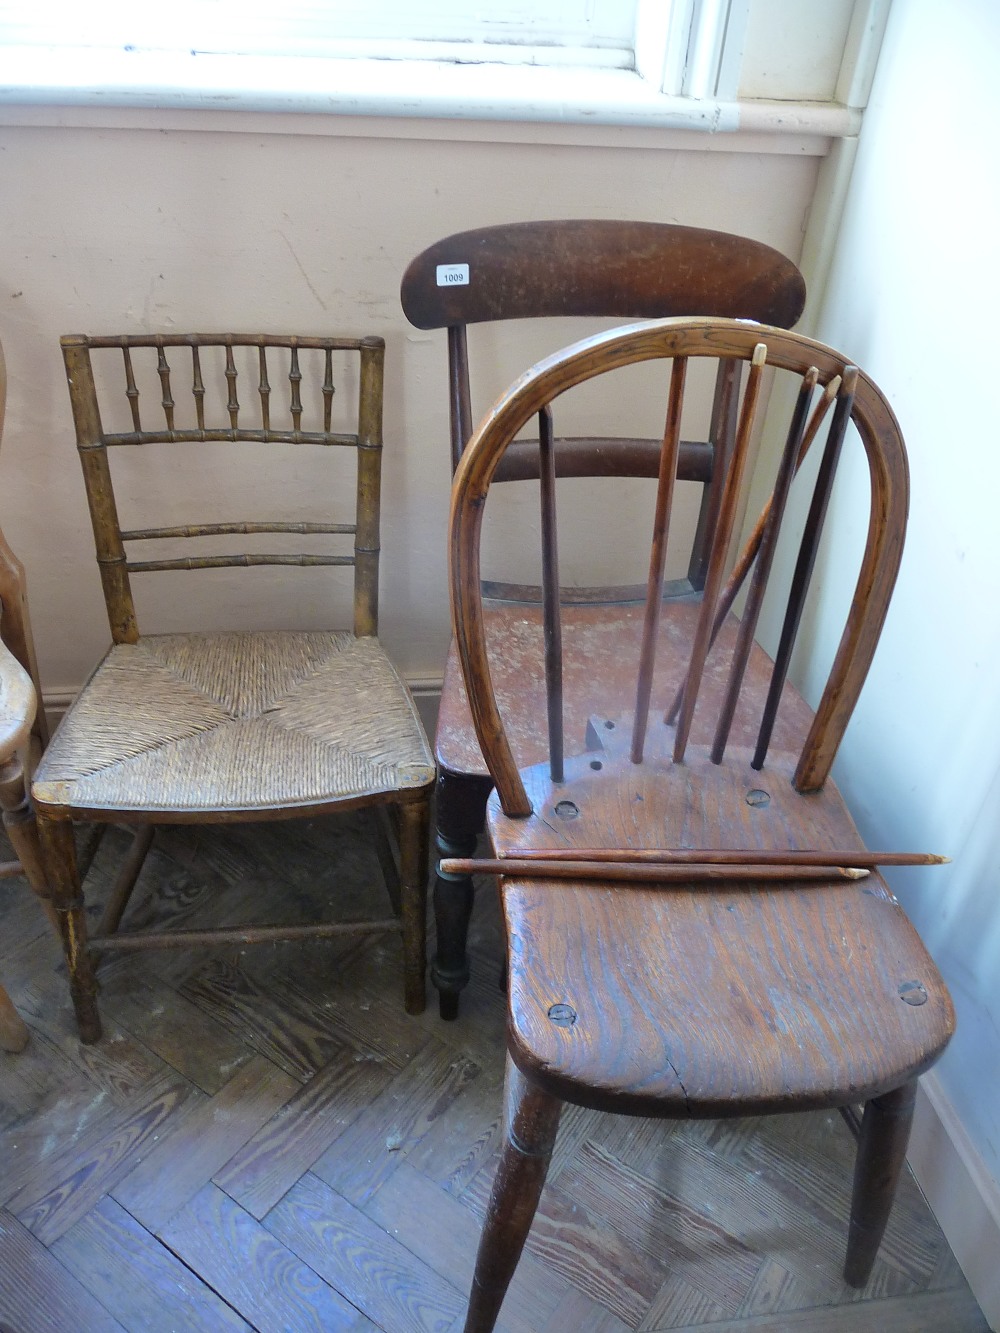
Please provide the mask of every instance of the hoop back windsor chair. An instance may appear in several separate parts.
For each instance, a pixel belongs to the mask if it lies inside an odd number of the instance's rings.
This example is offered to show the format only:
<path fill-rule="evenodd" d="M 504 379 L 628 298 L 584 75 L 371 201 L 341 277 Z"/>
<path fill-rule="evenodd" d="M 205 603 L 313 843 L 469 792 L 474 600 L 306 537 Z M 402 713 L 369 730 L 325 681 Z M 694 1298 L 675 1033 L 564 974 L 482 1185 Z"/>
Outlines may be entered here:
<path fill-rule="evenodd" d="M 487 813 L 509 950 L 506 1135 L 481 1242 L 466 1330 L 491 1330 L 537 1206 L 563 1102 L 645 1116 L 711 1118 L 837 1106 L 847 1113 L 863 1102 L 845 1277 L 860 1287 L 870 1275 L 904 1159 L 917 1076 L 934 1062 L 950 1038 L 954 1015 L 944 983 L 898 903 L 875 869 L 863 877 L 849 867 L 873 864 L 828 773 L 876 647 L 902 553 L 908 494 L 906 455 L 892 411 L 872 381 L 835 351 L 793 333 L 724 320 L 674 319 L 600 334 L 538 364 L 512 387 L 482 422 L 460 462 L 453 489 L 450 550 L 455 638 L 479 742 L 496 786 Z M 664 363 L 670 376 L 641 644 L 632 660 L 632 701 L 592 717 L 584 753 L 563 742 L 562 667 L 552 401 L 579 384 L 647 359 Z M 534 416 L 539 420 L 549 759 L 540 765 L 519 766 L 511 740 L 513 704 L 500 700 L 491 678 L 495 653 L 480 590 L 480 535 L 493 481 L 512 439 Z M 700 603 L 671 607 L 662 601 L 663 568 L 688 370 L 700 358 L 718 358 L 746 374 Z M 785 683 L 840 455 L 853 421 L 872 478 L 870 518 L 854 597 L 815 715 Z M 794 381 L 795 403 L 767 506 L 727 579 L 738 498 L 748 479 L 751 435 L 766 366 Z M 819 462 L 789 586 L 771 590 L 784 605 L 774 664 L 752 643 L 765 593 L 777 580 L 775 556 L 797 470 L 815 440 Z M 729 611 L 742 585 L 747 597 L 738 623 Z M 690 622 L 679 638 L 669 624 L 680 611 Z M 660 674 L 660 656 L 684 653 Z"/>

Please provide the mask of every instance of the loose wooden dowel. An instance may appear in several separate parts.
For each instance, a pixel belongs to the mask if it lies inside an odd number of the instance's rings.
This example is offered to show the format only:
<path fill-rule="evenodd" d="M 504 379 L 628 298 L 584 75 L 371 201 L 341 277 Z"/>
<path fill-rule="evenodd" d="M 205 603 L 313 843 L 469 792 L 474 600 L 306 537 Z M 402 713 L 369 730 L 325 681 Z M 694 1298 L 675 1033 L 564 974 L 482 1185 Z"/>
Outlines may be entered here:
<path fill-rule="evenodd" d="M 767 883 L 812 880 L 857 880 L 869 876 L 869 869 L 850 866 L 767 864 L 668 864 L 582 860 L 551 860 L 506 857 L 499 859 L 445 858 L 439 863 L 442 873 L 462 875 L 482 874 L 541 879 L 567 879 L 604 882 L 652 884 L 718 882 L 749 880 Z"/>
<path fill-rule="evenodd" d="M 673 754 L 674 764 L 683 762 L 710 642 L 716 604 L 722 585 L 726 553 L 730 543 L 760 395 L 762 378 L 767 356 L 766 344 L 758 343 L 752 355 L 735 442 L 713 538 L 702 604 L 696 629 L 675 731 Z"/>
<path fill-rule="evenodd" d="M 773 495 L 763 507 L 752 531 L 732 570 L 719 599 L 710 637 L 710 649 L 714 644 L 722 625 L 729 614 L 751 568 L 755 562 L 772 509 Z M 809 450 L 831 405 L 839 393 L 841 378 L 838 374 L 826 385 L 813 413 L 802 440 L 795 466 L 797 474 Z M 679 710 L 685 682 L 681 682 L 667 712 L 668 719 L 673 719 Z"/>
<path fill-rule="evenodd" d="M 804 606 L 819 546 L 838 461 L 852 410 L 859 371 L 855 366 L 847 366 L 844 370 L 836 407 L 818 472 L 795 567 L 756 746 L 751 765 L 756 771 L 763 767 Z"/>
<path fill-rule="evenodd" d="M 533 848 L 512 850 L 508 858 L 535 861 L 584 861 L 603 864 L 620 862 L 671 865 L 710 864 L 828 866 L 855 866 L 859 867 L 940 865 L 950 863 L 950 857 L 920 852 L 872 851 L 864 849 L 833 850 L 729 849 L 689 849 L 570 848 L 554 849 Z"/>
<path fill-rule="evenodd" d="M 662 441 L 642 638 L 639 663 L 636 703 L 631 748 L 632 763 L 642 763 L 655 659 L 656 640 L 659 624 L 671 506 L 676 474 L 687 360 L 680 357 L 675 360 L 671 373 L 666 421 Z"/>
<path fill-rule="evenodd" d="M 542 554 L 544 651 L 550 774 L 551 780 L 559 784 L 564 778 L 563 703 L 563 668 L 556 511 L 556 481 L 553 422 L 550 405 L 546 405 L 539 411 L 539 454 Z"/>
<path fill-rule="evenodd" d="M 764 528 L 746 602 L 740 622 L 724 699 L 721 707 L 711 753 L 712 763 L 721 763 L 729 735 L 777 545 L 777 539 L 807 422 L 808 409 L 818 378 L 818 369 L 812 366 L 803 378 L 779 465 L 767 521 Z"/>

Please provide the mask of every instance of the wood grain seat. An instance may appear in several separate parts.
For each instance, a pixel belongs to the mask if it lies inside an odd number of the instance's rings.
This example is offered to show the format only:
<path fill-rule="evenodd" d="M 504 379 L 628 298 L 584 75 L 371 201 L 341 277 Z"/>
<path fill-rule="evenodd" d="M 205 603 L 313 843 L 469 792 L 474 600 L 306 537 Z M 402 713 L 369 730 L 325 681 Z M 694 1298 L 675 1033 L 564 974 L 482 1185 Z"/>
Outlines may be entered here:
<path fill-rule="evenodd" d="M 951 1002 L 922 943 L 880 875 L 860 881 L 795 885 L 742 884 L 641 887 L 548 880 L 504 880 L 503 899 L 509 950 L 509 1047 L 512 1058 L 545 1090 L 577 1104 L 650 1116 L 709 1117 L 731 1114 L 734 1103 L 747 1115 L 827 1107 L 835 1087 L 843 1100 L 866 1101 L 928 1068 L 948 1040 L 953 1019 Z M 507 820 L 491 798 L 489 819 L 496 852 L 510 857 L 520 847 L 610 846 L 620 837 L 621 822 L 607 814 L 641 808 L 630 846 L 801 848 L 803 825 L 793 807 L 804 799 L 790 786 L 796 756 L 771 753 L 765 774 L 749 769 L 750 752 L 731 748 L 723 765 L 711 765 L 707 750 L 691 745 L 678 773 L 665 754 L 633 766 L 625 753 L 596 752 L 567 761 L 567 782 L 553 787 L 545 764 L 522 773 L 535 813 L 525 819 Z M 841 848 L 864 847 L 842 799 L 831 782 L 810 797 L 810 837 Z M 929 1000 L 916 1006 L 903 1000 L 900 988 L 927 983 Z M 567 1027 L 548 1015 L 555 1004 L 570 1006 L 577 1018 Z M 569 823 L 556 814 L 556 803 L 572 802 L 580 811 Z M 746 791 L 767 791 L 768 805 L 747 805 Z M 720 810 L 743 810 L 742 826 L 719 818 Z M 617 721 L 614 736 L 628 738 L 628 718 Z"/>
<path fill-rule="evenodd" d="M 612 619 L 606 605 L 569 603 L 562 606 L 564 727 L 568 754 L 583 752 L 588 720 L 605 709 L 609 700 L 626 700 L 633 685 L 645 610 L 641 604 L 618 604 Z M 544 629 L 541 604 L 484 599 L 493 686 L 519 768 L 543 762 L 548 754 L 547 735 L 538 722 L 546 713 L 546 680 L 540 667 Z M 478 742 L 463 680 L 457 647 L 452 640 L 447 661 L 437 736 L 437 759 L 450 772 L 477 775 L 493 786 Z M 663 602 L 652 696 L 665 707 L 681 683 L 700 605 L 695 600 Z M 739 622 L 731 615 L 722 627 L 710 656 L 692 730 L 694 742 L 709 743 Z M 807 728 L 813 715 L 797 691 L 786 682 L 774 732 L 777 749 L 790 749 Z M 765 691 L 772 663 L 760 647 L 754 643 L 747 668 L 748 697 Z M 737 708 L 732 735 L 736 744 L 751 744 L 759 720 L 745 695 Z"/>
<path fill-rule="evenodd" d="M 159 812 L 173 821 L 190 811 L 229 809 L 263 812 L 292 805 L 327 805 L 433 782 L 434 761 L 409 694 L 377 640 L 344 633 L 271 632 L 147 636 L 138 643 L 114 645 L 67 716 L 36 774 L 34 796 L 40 807 L 50 802 L 80 813 L 141 809 L 144 822 Z M 365 704 L 378 702 L 374 714 Z"/>

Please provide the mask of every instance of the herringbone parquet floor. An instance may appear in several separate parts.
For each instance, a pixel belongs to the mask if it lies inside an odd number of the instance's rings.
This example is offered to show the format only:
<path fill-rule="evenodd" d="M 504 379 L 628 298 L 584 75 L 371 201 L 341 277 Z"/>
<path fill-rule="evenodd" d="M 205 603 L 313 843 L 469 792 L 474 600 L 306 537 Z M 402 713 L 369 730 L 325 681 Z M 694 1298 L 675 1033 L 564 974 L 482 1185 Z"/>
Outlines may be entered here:
<path fill-rule="evenodd" d="M 105 1040 L 87 1049 L 76 1042 L 58 949 L 21 880 L 0 883 L 0 974 L 33 1031 L 23 1055 L 0 1055 L 0 1327 L 23 1333 L 97 1333 L 106 1330 L 460 1330 L 481 1218 L 493 1173 L 502 1077 L 503 1002 L 497 986 L 500 945 L 491 890 L 481 891 L 474 929 L 474 975 L 458 1023 L 442 1024 L 432 1003 L 419 1019 L 401 1011 L 397 943 L 387 939 L 123 956 L 101 970 Z M 675 1329 L 812 1333 L 975 1333 L 988 1327 L 913 1181 L 906 1179 L 871 1285 L 858 1294 L 840 1281 L 852 1152 L 849 1132 L 835 1114 L 678 1126 L 571 1110 L 564 1116 L 549 1184 L 501 1320 L 508 1333 L 618 1333 Z M 281 919 L 322 909 L 361 916 L 382 886 L 361 818 L 158 833 L 130 914 L 194 926 L 223 918 Z M 95 904 L 127 839 L 112 829 L 91 872 Z"/>

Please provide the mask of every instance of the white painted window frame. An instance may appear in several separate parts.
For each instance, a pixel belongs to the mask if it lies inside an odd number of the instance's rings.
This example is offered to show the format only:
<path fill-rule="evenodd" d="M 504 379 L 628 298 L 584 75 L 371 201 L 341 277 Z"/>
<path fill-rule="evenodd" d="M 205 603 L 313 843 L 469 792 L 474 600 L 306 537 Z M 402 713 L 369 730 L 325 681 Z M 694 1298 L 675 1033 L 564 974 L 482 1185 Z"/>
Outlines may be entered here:
<path fill-rule="evenodd" d="M 794 103 L 738 102 L 737 93 L 750 0 L 637 0 L 634 69 L 566 65 L 551 48 L 524 48 L 529 63 L 516 66 L 497 60 L 475 65 L 448 59 L 401 59 L 282 57 L 92 48 L 75 50 L 68 61 L 64 48 L 0 45 L 0 107 L 67 107 L 306 113 L 352 117 L 455 120 L 703 131 L 812 134 L 836 138 L 856 134 L 861 120 L 855 103 Z M 867 12 L 887 5 L 889 0 L 857 0 L 856 27 L 865 28 Z"/>

